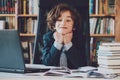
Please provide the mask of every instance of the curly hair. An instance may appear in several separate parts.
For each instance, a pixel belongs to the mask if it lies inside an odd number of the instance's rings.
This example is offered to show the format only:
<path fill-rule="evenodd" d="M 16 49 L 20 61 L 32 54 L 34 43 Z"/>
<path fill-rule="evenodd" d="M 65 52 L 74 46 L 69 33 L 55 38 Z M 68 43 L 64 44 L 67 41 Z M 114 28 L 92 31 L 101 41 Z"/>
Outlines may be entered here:
<path fill-rule="evenodd" d="M 76 29 L 77 28 L 79 30 L 81 23 L 81 19 L 80 15 L 77 11 L 76 9 L 71 6 L 70 6 L 67 4 L 62 3 L 60 4 L 59 4 L 50 10 L 48 14 L 47 15 L 47 24 L 48 28 L 52 31 L 54 31 L 55 25 L 55 24 L 57 20 L 63 12 L 68 11 L 70 11 L 70 13 L 74 22 L 74 28 Z"/>

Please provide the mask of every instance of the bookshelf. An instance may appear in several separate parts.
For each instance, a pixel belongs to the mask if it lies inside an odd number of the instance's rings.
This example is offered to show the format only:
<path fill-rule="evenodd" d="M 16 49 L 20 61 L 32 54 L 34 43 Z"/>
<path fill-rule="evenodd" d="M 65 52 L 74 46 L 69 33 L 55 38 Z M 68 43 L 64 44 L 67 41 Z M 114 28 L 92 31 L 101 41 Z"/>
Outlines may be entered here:
<path fill-rule="evenodd" d="M 116 0 L 115 5 L 116 3 L 115 7 L 116 5 L 115 12 L 116 12 L 115 15 L 116 15 L 115 20 L 115 29 L 116 33 L 115 36 L 116 36 L 115 40 L 119 42 L 120 42 L 120 35 L 119 37 L 120 33 L 120 26 L 119 28 L 120 24 L 120 21 L 119 23 L 120 19 L 119 20 L 120 16 L 120 4 L 119 0 Z"/>
<path fill-rule="evenodd" d="M 29 41 L 28 37 L 29 38 L 30 38 L 30 41 L 34 41 L 35 33 L 36 32 L 28 32 L 26 31 L 24 32 L 23 33 L 21 29 L 26 29 L 26 27 L 31 27 L 36 26 L 38 25 L 32 25 L 38 23 L 37 22 L 38 10 L 37 11 L 38 7 L 38 0 L 36 2 L 33 0 L 0 0 L 0 9 L 1 7 L 0 14 L 0 20 L 4 20 L 6 22 L 5 29 L 15 29 L 19 31 L 20 32 L 21 40 L 24 41 Z M 28 21 L 32 21 L 28 23 L 31 23 L 34 19 L 34 23 L 31 24 L 31 25 L 27 25 L 27 19 L 31 19 Z M 36 6 L 32 6 L 35 4 L 36 4 Z M 31 7 L 31 11 L 30 13 L 30 9 Z M 23 20 L 23 22 L 21 21 L 19 20 Z M 32 2 L 33 4 L 33 5 L 31 4 Z M 32 37 L 33 40 L 31 40 Z M 22 23 L 25 22 L 24 24 Z M 25 28 L 21 28 L 22 27 L 23 27 Z M 26 22 L 25 20 L 26 18 Z M 20 25 L 21 24 L 23 25 Z"/>
<path fill-rule="evenodd" d="M 108 32 L 100 33 L 101 28 L 99 28 L 100 29 L 98 33 L 96 33 L 91 31 L 89 31 L 93 33 L 90 33 L 91 41 L 92 39 L 91 44 L 90 42 L 92 49 L 91 47 L 91 51 L 93 66 L 95 61 L 96 64 L 96 60 L 94 59 L 97 59 L 96 56 L 97 55 L 96 50 L 99 45 L 97 45 L 101 43 L 99 42 L 111 42 L 115 41 L 116 42 L 120 42 L 120 26 L 119 28 L 120 22 L 119 23 L 120 14 L 119 16 L 120 12 L 120 4 L 119 0 L 89 0 L 89 16 L 90 20 L 92 18 L 97 18 L 97 19 L 101 18 L 101 23 L 99 25 L 100 27 L 103 26 L 101 27 L 107 27 L 112 28 L 108 30 L 114 30 L 113 32 L 109 31 Z M 97 21 L 96 23 L 92 22 L 90 22 L 90 29 L 92 26 L 99 27 L 94 25 L 91 26 L 91 24 L 97 24 Z M 105 17 L 108 21 L 102 23 L 102 18 L 104 21 Z M 114 19 L 112 21 L 114 22 L 110 22 L 109 18 L 110 19 Z M 106 24 L 108 26 L 105 26 Z M 113 23 L 115 24 L 110 24 Z M 102 28 L 102 30 L 103 29 L 105 28 Z M 104 23 L 105 25 L 103 25 Z M 90 30 L 92 30 L 91 28 Z M 95 28 L 94 30 L 96 30 Z"/>
<path fill-rule="evenodd" d="M 39 0 L 17 0 L 17 2 L 15 2 L 19 5 L 17 7 L 16 5 L 17 11 L 16 15 L 17 14 L 16 18 L 17 16 L 17 26 L 18 30 L 20 33 L 22 43 L 24 54 L 26 63 L 32 63 L 33 57 L 33 50 L 32 52 L 33 48 L 34 42 L 37 31 L 37 25 L 38 17 L 37 19 L 38 15 L 38 9 L 39 11 L 38 6 Z"/>
<path fill-rule="evenodd" d="M 29 55 L 33 56 L 32 55 L 32 52 L 30 52 L 34 41 L 35 40 L 35 36 L 37 31 L 37 25 L 38 9 L 39 11 L 38 6 L 39 0 L 0 0 L 0 20 L 4 21 L 5 23 L 5 27 L 2 29 L 13 29 L 18 30 L 19 34 L 20 32 L 20 38 L 22 43 L 23 49 L 25 46 L 27 50 L 23 50 L 23 52 L 26 51 L 28 51 L 24 53 L 30 53 Z M 29 46 L 29 51 L 28 49 Z M 29 62 L 31 61 L 26 61 Z M 28 54 L 26 55 L 28 56 Z"/>

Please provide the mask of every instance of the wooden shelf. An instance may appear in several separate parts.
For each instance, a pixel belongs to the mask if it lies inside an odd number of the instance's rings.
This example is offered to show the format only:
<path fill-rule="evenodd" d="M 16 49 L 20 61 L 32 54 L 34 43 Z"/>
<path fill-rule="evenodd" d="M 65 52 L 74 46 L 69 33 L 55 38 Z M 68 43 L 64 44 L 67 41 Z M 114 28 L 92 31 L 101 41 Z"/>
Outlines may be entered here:
<path fill-rule="evenodd" d="M 23 41 L 34 42 L 35 36 L 35 34 L 22 34 L 21 32 L 20 37 L 22 42 Z"/>
<path fill-rule="evenodd" d="M 112 38 L 113 37 L 114 39 L 115 35 L 109 34 L 90 34 L 91 37 L 103 37 L 107 38 L 108 37 Z"/>
<path fill-rule="evenodd" d="M 91 14 L 90 17 L 115 17 L 115 15 L 113 14 Z"/>
<path fill-rule="evenodd" d="M 20 36 L 32 37 L 35 37 L 35 34 L 26 34 L 20 33 Z"/>
<path fill-rule="evenodd" d="M 16 15 L 14 14 L 0 14 L 0 17 L 14 17 Z"/>
<path fill-rule="evenodd" d="M 33 14 L 29 15 L 31 14 L 19 14 L 18 17 L 37 17 L 37 15 Z"/>

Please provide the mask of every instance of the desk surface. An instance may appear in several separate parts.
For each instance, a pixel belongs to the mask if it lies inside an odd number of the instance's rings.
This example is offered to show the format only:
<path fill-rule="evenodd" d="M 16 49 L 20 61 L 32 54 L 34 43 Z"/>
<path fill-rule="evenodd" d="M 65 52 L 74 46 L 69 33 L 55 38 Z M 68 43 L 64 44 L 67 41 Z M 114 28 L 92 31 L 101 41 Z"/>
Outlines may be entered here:
<path fill-rule="evenodd" d="M 0 80 L 78 80 L 82 79 L 89 80 L 106 80 L 102 78 L 70 78 L 55 76 L 42 76 L 41 73 L 28 73 L 24 74 L 10 73 L 0 72 Z M 116 80 L 120 80 L 120 76 L 117 77 L 112 79 L 110 79 L 110 80 Z M 107 79 L 107 80 L 108 80 L 109 80 L 109 79 Z"/>
<path fill-rule="evenodd" d="M 14 73 L 0 72 L 0 80 L 78 80 L 82 79 L 83 80 L 83 79 L 88 80 L 106 80 L 102 78 L 84 78 L 76 77 L 72 78 L 74 77 L 71 78 L 59 76 L 43 76 L 44 73 L 28 73 L 22 74 L 18 73 Z M 37 65 L 33 64 L 35 65 L 31 64 L 27 64 L 29 65 L 26 65 L 26 67 L 32 67 L 41 68 L 39 67 L 44 68 L 46 69 L 47 68 L 53 68 L 53 66 L 47 66 L 41 65 Z M 107 80 L 116 80 L 120 80 L 120 76 L 117 77 L 112 79 L 107 79 Z"/>

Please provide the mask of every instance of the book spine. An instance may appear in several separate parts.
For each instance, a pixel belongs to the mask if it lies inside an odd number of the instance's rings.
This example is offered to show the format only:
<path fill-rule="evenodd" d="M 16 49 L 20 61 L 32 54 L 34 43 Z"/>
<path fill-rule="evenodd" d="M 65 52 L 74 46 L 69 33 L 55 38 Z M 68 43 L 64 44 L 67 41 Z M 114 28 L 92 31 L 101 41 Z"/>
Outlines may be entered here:
<path fill-rule="evenodd" d="M 89 14 L 94 14 L 94 10 L 95 6 L 94 8 L 95 3 L 93 2 L 96 0 L 89 0 Z"/>
<path fill-rule="evenodd" d="M 1 0 L 1 6 L 2 8 L 1 9 L 3 15 L 4 13 L 4 0 Z"/>
<path fill-rule="evenodd" d="M 0 14 L 2 14 L 2 4 L 1 0 L 0 1 Z"/>
<path fill-rule="evenodd" d="M 23 3 L 23 14 L 26 14 L 26 2 L 28 1 L 24 0 Z"/>
<path fill-rule="evenodd" d="M 0 20 L 0 30 L 1 30 L 5 29 L 5 20 Z"/>

